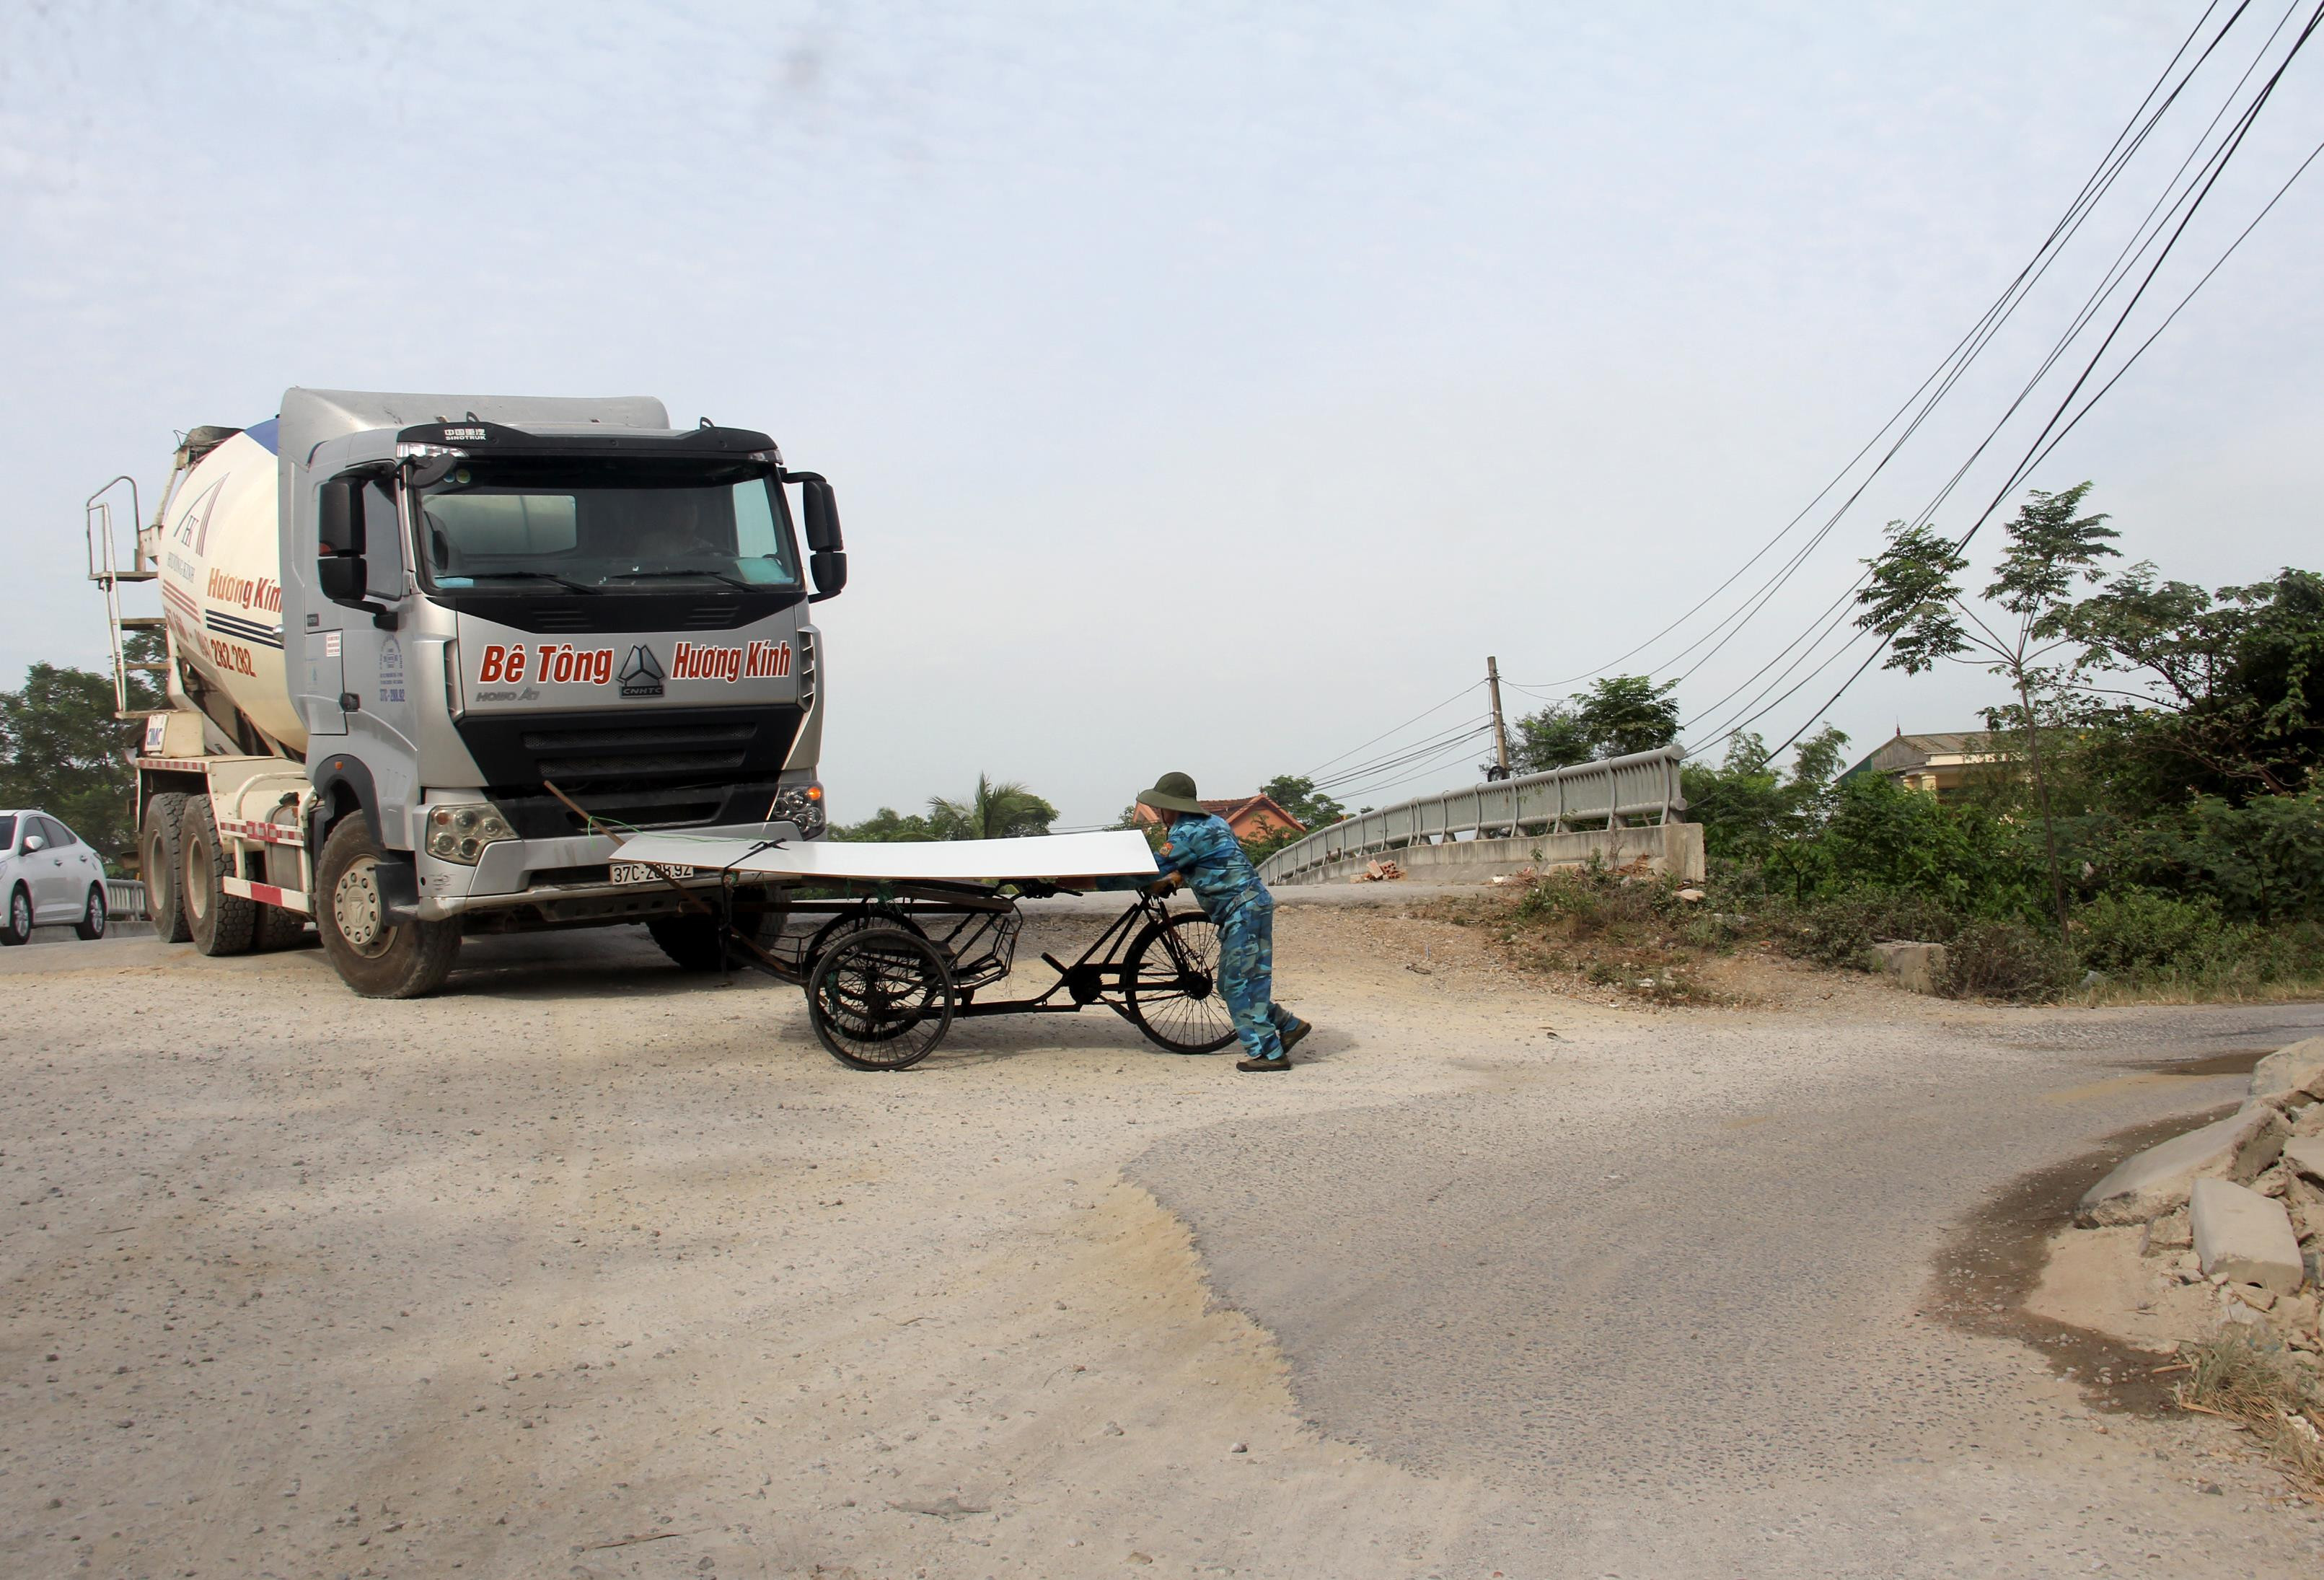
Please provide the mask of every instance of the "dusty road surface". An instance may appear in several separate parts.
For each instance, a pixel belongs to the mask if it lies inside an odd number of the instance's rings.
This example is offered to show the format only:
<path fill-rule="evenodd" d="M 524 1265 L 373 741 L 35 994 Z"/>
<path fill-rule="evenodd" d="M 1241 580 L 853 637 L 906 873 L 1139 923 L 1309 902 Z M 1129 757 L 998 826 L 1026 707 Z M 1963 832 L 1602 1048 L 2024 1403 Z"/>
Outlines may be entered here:
<path fill-rule="evenodd" d="M 0 956 L 1 1575 L 569 1576 L 1243 1575 L 1247 1576 L 2314 1575 L 2324 1525 L 2212 1424 L 2126 1412 L 2006 1328 L 1939 1312 L 1946 1261 L 1970 1258 L 1980 1205 L 2131 1126 L 2229 1101 L 2236 1055 L 2324 1028 L 2324 1010 L 2001 1012 L 1911 998 L 1873 982 L 1765 969 L 1762 1009 L 1653 1012 L 1575 1003 L 1500 972 L 1473 930 L 1398 918 L 1394 900 L 1286 908 L 1277 948 L 1286 996 L 1322 1025 L 1290 1076 L 1239 1077 L 1227 1059 L 1165 1056 L 1110 1014 L 964 1023 L 925 1066 L 897 1076 L 849 1073 L 813 1046 L 795 989 L 680 976 L 636 933 L 484 942 L 442 998 L 383 1005 L 348 998 L 313 950 L 214 963 L 152 940 L 34 947 Z M 1107 907 L 1045 904 L 1019 957 L 1091 933 Z"/>

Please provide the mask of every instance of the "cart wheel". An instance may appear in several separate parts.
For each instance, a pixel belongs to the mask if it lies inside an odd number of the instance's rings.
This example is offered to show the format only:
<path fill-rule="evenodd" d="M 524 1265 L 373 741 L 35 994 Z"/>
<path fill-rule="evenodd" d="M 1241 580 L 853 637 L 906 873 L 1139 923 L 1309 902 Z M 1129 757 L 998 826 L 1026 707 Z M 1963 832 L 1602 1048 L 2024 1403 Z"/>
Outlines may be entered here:
<path fill-rule="evenodd" d="M 1182 911 L 1147 926 L 1132 945 L 1123 974 L 1125 1008 L 1147 1037 L 1169 1052 L 1190 1055 L 1216 1052 L 1236 1040 L 1231 1015 L 1216 985 L 1219 948 L 1219 931 L 1207 918 L 1195 911 Z"/>
<path fill-rule="evenodd" d="M 943 952 L 917 932 L 878 927 L 844 935 L 816 961 L 806 988 L 811 1021 L 823 1046 L 844 1065 L 866 1070 L 901 1070 L 919 1061 L 943 1039 L 953 1017 L 958 996 Z"/>
<path fill-rule="evenodd" d="M 844 911 L 832 917 L 812 937 L 805 957 L 811 966 L 838 939 L 877 928 L 897 929 L 925 938 L 925 930 L 903 911 L 876 904 L 852 911 Z"/>

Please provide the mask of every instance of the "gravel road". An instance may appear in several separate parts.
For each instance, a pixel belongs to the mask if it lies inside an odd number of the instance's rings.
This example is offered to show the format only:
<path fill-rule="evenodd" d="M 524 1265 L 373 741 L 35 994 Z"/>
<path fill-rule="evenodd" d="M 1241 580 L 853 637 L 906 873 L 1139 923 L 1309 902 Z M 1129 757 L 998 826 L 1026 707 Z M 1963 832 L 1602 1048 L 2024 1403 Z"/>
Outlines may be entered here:
<path fill-rule="evenodd" d="M 1287 1077 L 1156 1053 L 1111 1014 L 966 1022 L 916 1072 L 857 1076 L 814 1048 L 795 989 L 679 976 L 634 932 L 478 942 L 444 997 L 386 1005 L 347 998 L 313 950 L 215 962 L 150 940 L 35 947 L 0 955 L 0 1573 L 138 1575 L 2286 1575 L 2316 1572 L 2324 1525 L 2208 1424 L 2113 1412 L 2025 1345 L 1921 1316 L 1948 1233 L 2018 1174 L 2078 1155 L 2126 1125 L 2212 1106 L 2237 1082 L 2171 1066 L 2324 1027 L 2318 1009 L 2080 1012 L 1982 1011 L 1767 965 L 1761 1010 L 1645 1012 L 1577 1003 L 1512 977 L 1464 930 L 1340 893 L 1281 915 L 1284 994 L 1321 1025 Z M 1110 906 L 1039 905 L 1020 958 L 1088 937 Z"/>

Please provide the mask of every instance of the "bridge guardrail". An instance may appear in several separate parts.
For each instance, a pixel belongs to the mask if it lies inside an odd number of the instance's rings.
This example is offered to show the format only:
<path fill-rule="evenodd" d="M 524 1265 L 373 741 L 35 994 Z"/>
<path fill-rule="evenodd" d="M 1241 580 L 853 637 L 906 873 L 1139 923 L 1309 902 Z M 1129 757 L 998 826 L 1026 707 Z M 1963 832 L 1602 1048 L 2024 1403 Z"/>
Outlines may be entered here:
<path fill-rule="evenodd" d="M 105 881 L 108 917 L 119 919 L 149 920 L 147 892 L 142 881 L 107 877 Z"/>
<path fill-rule="evenodd" d="M 1291 882 L 1334 861 L 1351 856 L 1370 857 L 1420 842 L 1450 839 L 1466 833 L 1486 837 L 1536 833 L 1565 833 L 1572 820 L 1588 820 L 1618 827 L 1626 818 L 1667 823 L 1686 806 L 1679 783 L 1683 749 L 1674 744 L 1652 751 L 1442 792 L 1364 814 L 1316 831 L 1272 854 L 1259 868 L 1267 883 Z"/>

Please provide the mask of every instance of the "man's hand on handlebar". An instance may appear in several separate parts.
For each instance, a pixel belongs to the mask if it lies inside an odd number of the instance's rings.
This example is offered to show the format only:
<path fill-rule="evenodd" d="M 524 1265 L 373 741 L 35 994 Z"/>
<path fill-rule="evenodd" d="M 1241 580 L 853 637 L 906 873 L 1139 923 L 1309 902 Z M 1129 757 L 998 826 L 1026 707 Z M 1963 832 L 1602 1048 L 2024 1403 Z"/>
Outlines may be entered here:
<path fill-rule="evenodd" d="M 1183 882 L 1182 874 L 1173 873 L 1163 876 L 1144 887 L 1140 892 L 1148 897 L 1157 899 L 1166 898 L 1178 889 Z"/>

